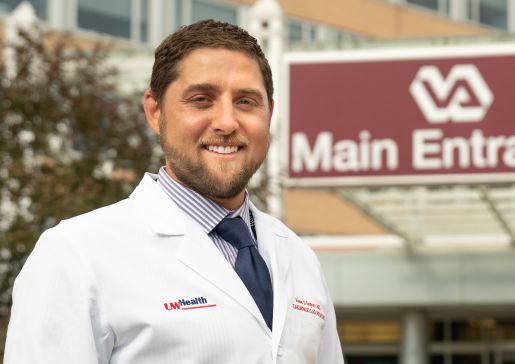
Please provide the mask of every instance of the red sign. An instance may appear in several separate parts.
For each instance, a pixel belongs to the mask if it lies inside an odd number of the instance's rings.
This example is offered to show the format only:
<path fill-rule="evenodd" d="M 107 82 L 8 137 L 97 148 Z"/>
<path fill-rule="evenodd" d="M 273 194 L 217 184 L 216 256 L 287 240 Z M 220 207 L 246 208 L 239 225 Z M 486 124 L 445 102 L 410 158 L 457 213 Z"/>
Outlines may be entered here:
<path fill-rule="evenodd" d="M 515 46 L 477 46 L 379 51 L 353 51 L 334 53 L 294 54 L 287 56 L 289 91 L 289 109 L 285 118 L 289 120 L 288 145 L 288 176 L 291 183 L 310 185 L 368 185 L 381 184 L 515 181 Z"/>

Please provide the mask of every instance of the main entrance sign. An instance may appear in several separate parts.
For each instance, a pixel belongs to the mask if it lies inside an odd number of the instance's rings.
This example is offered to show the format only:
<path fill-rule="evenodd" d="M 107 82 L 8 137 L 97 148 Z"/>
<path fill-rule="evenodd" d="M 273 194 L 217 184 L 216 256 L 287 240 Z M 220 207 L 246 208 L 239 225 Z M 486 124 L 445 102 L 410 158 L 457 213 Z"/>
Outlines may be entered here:
<path fill-rule="evenodd" d="M 288 183 L 304 185 L 367 185 L 421 183 L 452 183 L 515 182 L 515 46 L 490 46 L 455 47 L 377 51 L 357 51 L 287 54 L 285 63 L 288 89 L 288 104 L 284 116 L 288 122 Z"/>

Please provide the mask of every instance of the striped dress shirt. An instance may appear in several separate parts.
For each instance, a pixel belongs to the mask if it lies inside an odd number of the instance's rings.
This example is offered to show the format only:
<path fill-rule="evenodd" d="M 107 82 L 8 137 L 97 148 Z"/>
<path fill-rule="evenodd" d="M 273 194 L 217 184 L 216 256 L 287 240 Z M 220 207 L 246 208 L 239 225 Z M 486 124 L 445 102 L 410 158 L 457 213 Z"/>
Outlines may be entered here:
<path fill-rule="evenodd" d="M 246 192 L 243 204 L 237 209 L 233 211 L 227 209 L 198 193 L 178 183 L 169 176 L 164 166 L 159 169 L 157 179 L 157 183 L 182 211 L 196 222 L 200 227 L 211 239 L 228 262 L 234 267 L 237 254 L 237 249 L 218 235 L 213 230 L 221 221 L 224 217 L 241 217 L 251 232 L 254 243 L 257 249 L 257 243 L 252 232 L 253 218 L 250 212 L 248 195 Z"/>

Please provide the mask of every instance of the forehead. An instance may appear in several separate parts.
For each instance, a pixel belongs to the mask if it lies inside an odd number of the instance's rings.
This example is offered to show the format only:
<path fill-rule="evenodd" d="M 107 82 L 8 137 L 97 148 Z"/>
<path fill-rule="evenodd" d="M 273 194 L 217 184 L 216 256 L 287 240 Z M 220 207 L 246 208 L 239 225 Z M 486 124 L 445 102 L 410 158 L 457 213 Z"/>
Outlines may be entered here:
<path fill-rule="evenodd" d="M 258 61 L 244 52 L 236 50 L 231 50 L 223 48 L 211 48 L 206 47 L 193 50 L 186 54 L 178 64 L 176 81 L 195 80 L 203 79 L 203 82 L 207 82 L 206 78 L 213 80 L 220 80 L 228 78 L 237 78 L 251 82 L 259 82 L 264 88 L 264 80 L 259 65 Z"/>

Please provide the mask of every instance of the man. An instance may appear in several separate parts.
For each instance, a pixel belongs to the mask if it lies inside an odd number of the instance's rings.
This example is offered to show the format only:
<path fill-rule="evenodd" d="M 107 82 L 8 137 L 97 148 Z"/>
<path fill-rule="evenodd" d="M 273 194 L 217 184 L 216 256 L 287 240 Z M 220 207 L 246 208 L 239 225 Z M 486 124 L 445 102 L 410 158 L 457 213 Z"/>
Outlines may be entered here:
<path fill-rule="evenodd" d="M 5 364 L 60 363 L 143 364 L 188 363 L 233 364 L 264 363 L 343 363 L 333 307 L 317 260 L 313 252 L 279 221 L 259 211 L 250 203 L 245 188 L 250 178 L 264 160 L 269 144 L 269 128 L 273 107 L 273 88 L 270 68 L 255 39 L 236 26 L 212 21 L 202 21 L 181 29 L 163 41 L 156 51 L 150 89 L 144 94 L 144 108 L 148 124 L 159 136 L 166 162 L 157 175 L 147 174 L 127 200 L 62 222 L 43 234 L 16 281 L 5 356 Z"/>

